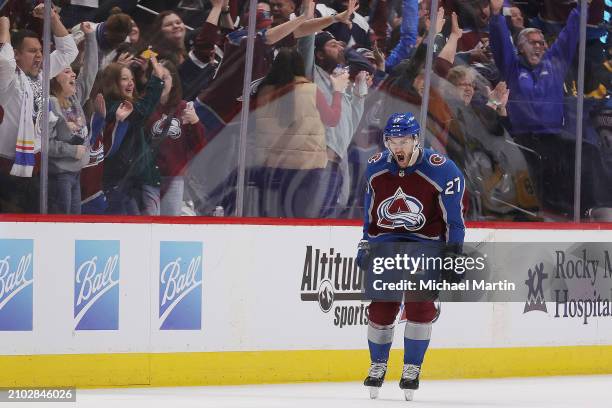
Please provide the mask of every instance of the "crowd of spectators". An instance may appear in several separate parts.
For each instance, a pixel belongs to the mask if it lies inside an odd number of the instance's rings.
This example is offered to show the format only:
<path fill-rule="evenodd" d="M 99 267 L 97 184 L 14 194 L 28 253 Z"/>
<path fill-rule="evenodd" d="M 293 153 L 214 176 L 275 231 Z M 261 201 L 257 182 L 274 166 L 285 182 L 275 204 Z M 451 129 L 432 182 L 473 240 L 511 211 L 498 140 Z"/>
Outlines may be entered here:
<path fill-rule="evenodd" d="M 241 126 L 248 125 L 246 162 L 245 213 L 256 217 L 361 218 L 366 181 L 363 176 L 369 157 L 382 149 L 382 128 L 390 113 L 427 111 L 423 144 L 446 154 L 460 166 L 466 177 L 465 206 L 467 219 L 541 220 L 569 218 L 573 211 L 573 197 L 580 0 L 439 0 L 440 9 L 431 11 L 429 0 L 260 0 L 252 11 L 247 0 L 55 0 L 51 16 L 50 94 L 48 148 L 48 212 L 63 214 L 156 215 L 208 215 L 219 205 L 230 215 L 235 211 Z M 0 12 L 0 213 L 39 213 L 43 92 L 42 23 L 44 8 L 40 1 L 8 0 Z M 605 0 L 587 0 L 588 10 L 581 213 L 612 206 L 612 106 L 610 102 L 612 67 Z M 252 60 L 248 122 L 241 123 L 246 60 Z M 248 21 L 255 12 L 255 35 L 252 59 L 247 55 Z M 424 72 L 428 46 L 434 48 L 433 72 Z M 423 106 L 426 76 L 432 76 L 428 107 Z"/>

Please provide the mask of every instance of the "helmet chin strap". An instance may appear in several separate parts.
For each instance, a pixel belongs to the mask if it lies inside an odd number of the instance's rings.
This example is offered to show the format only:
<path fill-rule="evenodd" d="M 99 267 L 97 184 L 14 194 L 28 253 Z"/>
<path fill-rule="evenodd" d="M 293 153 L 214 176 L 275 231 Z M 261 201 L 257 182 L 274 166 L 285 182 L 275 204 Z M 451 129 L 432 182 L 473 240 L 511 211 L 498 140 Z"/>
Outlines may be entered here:
<path fill-rule="evenodd" d="M 408 164 L 409 167 L 414 165 L 416 162 L 418 158 L 420 150 L 418 144 L 415 144 L 415 146 L 411 155 L 411 157 Z"/>

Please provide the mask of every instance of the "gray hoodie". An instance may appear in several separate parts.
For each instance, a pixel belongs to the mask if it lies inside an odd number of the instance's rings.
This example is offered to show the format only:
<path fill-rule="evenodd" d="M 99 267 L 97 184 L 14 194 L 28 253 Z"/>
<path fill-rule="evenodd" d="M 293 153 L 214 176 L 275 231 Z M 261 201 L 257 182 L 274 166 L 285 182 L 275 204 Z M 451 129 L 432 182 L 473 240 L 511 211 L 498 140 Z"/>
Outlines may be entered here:
<path fill-rule="evenodd" d="M 78 146 L 70 143 L 73 138 L 73 134 L 68 126 L 66 118 L 57 98 L 50 96 L 50 126 L 49 149 L 49 173 L 78 172 L 89 162 L 89 154 L 84 154 L 82 158 L 77 160 L 75 156 Z M 85 41 L 84 62 L 76 82 L 76 94 L 69 99 L 70 103 L 74 108 L 85 125 L 86 117 L 81 106 L 87 101 L 95 80 L 98 69 L 98 50 L 95 33 L 86 34 Z M 89 148 L 91 137 L 90 132 L 85 127 L 83 146 Z"/>

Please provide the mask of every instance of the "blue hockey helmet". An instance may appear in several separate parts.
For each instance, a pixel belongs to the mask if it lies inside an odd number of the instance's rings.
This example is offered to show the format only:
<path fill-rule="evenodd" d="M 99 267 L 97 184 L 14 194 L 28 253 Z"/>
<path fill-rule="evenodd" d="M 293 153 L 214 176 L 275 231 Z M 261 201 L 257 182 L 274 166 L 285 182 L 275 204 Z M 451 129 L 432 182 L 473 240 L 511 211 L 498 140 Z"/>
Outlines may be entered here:
<path fill-rule="evenodd" d="M 419 155 L 419 139 L 420 127 L 416 119 L 413 114 L 409 112 L 403 113 L 395 113 L 390 116 L 383 132 L 383 140 L 386 147 L 401 167 L 412 166 L 416 161 Z M 414 141 L 407 151 L 406 147 L 392 148 L 395 143 L 389 139 L 398 138 L 403 138 L 411 136 Z"/>
<path fill-rule="evenodd" d="M 416 119 L 412 113 L 408 112 L 402 113 L 395 113 L 390 116 L 385 127 L 383 134 L 384 137 L 393 137 L 418 136 L 420 132 L 420 127 Z"/>

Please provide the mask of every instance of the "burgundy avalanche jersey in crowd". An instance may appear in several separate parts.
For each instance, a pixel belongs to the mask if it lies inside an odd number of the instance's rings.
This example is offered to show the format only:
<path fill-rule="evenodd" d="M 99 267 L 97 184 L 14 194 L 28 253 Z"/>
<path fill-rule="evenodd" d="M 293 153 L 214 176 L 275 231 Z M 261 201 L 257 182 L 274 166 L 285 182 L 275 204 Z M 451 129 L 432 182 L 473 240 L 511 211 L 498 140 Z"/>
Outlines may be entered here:
<path fill-rule="evenodd" d="M 210 85 L 200 93 L 196 107 L 200 119 L 207 131 L 207 135 L 212 136 L 221 130 L 225 125 L 233 120 L 241 111 L 243 84 L 246 60 L 247 30 L 242 28 L 227 35 L 227 40 L 225 44 L 223 61 Z M 251 91 L 253 92 L 256 86 L 267 74 L 273 61 L 273 48 L 265 43 L 265 29 L 257 33 L 254 47 Z"/>
<path fill-rule="evenodd" d="M 91 130 L 92 136 L 89 154 L 89 162 L 81 171 L 80 179 L 81 191 L 81 200 L 82 204 L 86 204 L 95 199 L 103 195 L 103 181 L 104 159 L 115 152 L 123 140 L 130 123 L 126 121 L 117 123 L 116 121 L 105 123 L 103 116 L 100 121 L 99 115 L 95 114 L 91 122 Z"/>
<path fill-rule="evenodd" d="M 406 169 L 401 169 L 388 150 L 373 156 L 368 160 L 368 167 L 366 171 L 367 187 L 365 199 L 364 239 L 371 241 L 394 241 L 400 239 L 444 241 L 450 243 L 463 243 L 465 231 L 462 209 L 462 199 L 464 191 L 464 179 L 460 171 L 454 163 L 443 155 L 430 149 L 424 149 L 416 163 Z"/>
<path fill-rule="evenodd" d="M 177 106 L 173 113 L 171 122 L 166 133 L 166 136 L 162 141 L 161 136 L 167 123 L 168 117 L 159 107 L 149 118 L 146 125 L 147 137 L 147 141 L 156 146 L 156 163 L 159 168 L 161 176 L 179 176 L 184 174 L 186 168 L 194 157 L 199 153 L 206 144 L 203 125 L 199 122 L 195 124 L 181 123 L 180 118 L 186 106 L 186 101 L 181 101 Z"/>

